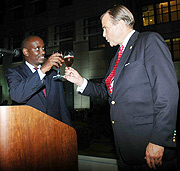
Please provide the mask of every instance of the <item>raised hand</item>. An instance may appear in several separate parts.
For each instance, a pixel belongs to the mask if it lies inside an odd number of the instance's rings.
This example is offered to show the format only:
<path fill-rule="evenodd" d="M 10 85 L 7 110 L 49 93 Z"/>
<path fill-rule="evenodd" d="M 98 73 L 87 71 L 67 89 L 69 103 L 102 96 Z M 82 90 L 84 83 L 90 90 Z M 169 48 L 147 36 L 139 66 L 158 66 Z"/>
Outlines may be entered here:
<path fill-rule="evenodd" d="M 62 58 L 62 54 L 59 53 L 55 53 L 51 55 L 43 65 L 42 64 L 41 70 L 44 74 L 52 68 L 52 66 L 54 66 L 58 68 L 62 66 L 62 64 L 64 61 Z"/>
<path fill-rule="evenodd" d="M 71 82 L 77 84 L 75 85 L 81 86 L 83 84 L 84 78 L 74 69 L 70 67 L 66 67 L 65 70 L 65 74 L 64 78 Z"/>

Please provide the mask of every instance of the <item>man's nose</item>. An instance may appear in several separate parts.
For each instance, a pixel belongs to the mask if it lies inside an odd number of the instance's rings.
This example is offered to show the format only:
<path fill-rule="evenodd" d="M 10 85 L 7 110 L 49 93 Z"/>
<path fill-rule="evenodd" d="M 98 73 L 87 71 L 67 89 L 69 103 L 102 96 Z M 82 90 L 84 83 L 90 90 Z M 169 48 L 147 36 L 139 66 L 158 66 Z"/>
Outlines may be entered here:
<path fill-rule="evenodd" d="M 45 54 L 45 49 L 41 48 L 41 53 Z"/>
<path fill-rule="evenodd" d="M 103 37 L 105 37 L 106 33 L 105 35 L 105 31 L 103 31 Z"/>

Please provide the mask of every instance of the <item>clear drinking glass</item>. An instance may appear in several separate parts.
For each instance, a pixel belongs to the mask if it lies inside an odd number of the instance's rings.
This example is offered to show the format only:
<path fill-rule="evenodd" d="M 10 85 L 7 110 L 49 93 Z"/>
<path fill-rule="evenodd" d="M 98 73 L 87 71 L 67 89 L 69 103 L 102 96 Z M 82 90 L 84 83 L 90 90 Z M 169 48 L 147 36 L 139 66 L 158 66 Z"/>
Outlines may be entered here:
<path fill-rule="evenodd" d="M 60 74 L 60 67 L 58 67 L 57 72 L 58 73 L 54 76 L 52 77 L 55 79 L 60 79 L 64 76 Z M 58 53 L 60 53 L 62 58 L 63 58 L 63 54 L 61 50 L 55 50 L 54 49 L 53 54 Z"/>
<path fill-rule="evenodd" d="M 64 56 L 63 60 L 64 58 L 64 62 L 67 67 L 71 67 L 73 65 L 74 59 L 74 55 L 73 51 L 65 51 Z"/>

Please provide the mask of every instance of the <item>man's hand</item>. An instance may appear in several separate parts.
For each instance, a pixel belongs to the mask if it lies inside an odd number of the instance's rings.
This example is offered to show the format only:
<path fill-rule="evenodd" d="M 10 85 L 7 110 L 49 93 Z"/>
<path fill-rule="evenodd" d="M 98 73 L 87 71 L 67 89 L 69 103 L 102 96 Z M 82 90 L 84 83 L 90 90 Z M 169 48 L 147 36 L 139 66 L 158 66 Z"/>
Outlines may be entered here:
<path fill-rule="evenodd" d="M 64 61 L 62 58 L 62 54 L 58 53 L 54 53 L 56 54 L 51 55 L 43 65 L 42 64 L 41 70 L 44 74 L 52 68 L 52 66 L 58 67 L 57 68 L 62 66 L 62 64 Z"/>
<path fill-rule="evenodd" d="M 64 78 L 71 82 L 77 84 L 75 85 L 81 86 L 83 84 L 84 78 L 74 69 L 70 67 L 66 67 L 65 70 L 65 74 Z"/>
<path fill-rule="evenodd" d="M 162 159 L 164 151 L 164 147 L 160 146 L 155 144 L 149 143 L 146 149 L 146 156 L 145 158 L 149 167 L 155 169 L 156 171 L 156 165 L 159 166 L 163 165 L 162 164 Z"/>

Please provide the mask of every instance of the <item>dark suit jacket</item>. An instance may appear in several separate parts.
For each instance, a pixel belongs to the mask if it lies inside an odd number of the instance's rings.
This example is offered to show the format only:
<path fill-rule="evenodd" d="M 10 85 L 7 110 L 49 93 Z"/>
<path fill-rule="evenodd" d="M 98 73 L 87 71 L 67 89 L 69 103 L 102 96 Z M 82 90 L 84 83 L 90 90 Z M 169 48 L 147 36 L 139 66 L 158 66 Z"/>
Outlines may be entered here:
<path fill-rule="evenodd" d="M 62 81 L 57 81 L 53 80 L 53 76 L 57 73 L 53 70 L 51 70 L 47 73 L 43 83 L 40 79 L 37 71 L 33 74 L 26 64 L 22 64 L 22 65 L 7 70 L 6 76 L 9 88 L 10 95 L 12 100 L 20 104 L 28 105 L 33 107 L 67 124 L 71 125 L 70 120 L 70 115 L 66 105 L 65 97 L 64 92 L 63 85 Z M 46 84 L 46 92 L 47 96 L 46 99 L 42 91 L 45 86 Z"/>
<path fill-rule="evenodd" d="M 175 146 L 176 148 L 175 136 L 177 109 L 179 92 L 177 82 L 176 75 L 170 52 L 169 51 L 164 40 L 159 34 L 151 32 L 141 33 L 135 32 L 130 39 L 123 53 L 120 61 L 117 67 L 114 80 L 112 97 L 107 89 L 104 81 L 113 69 L 117 56 L 117 52 L 111 63 L 109 69 L 105 78 L 101 84 L 97 84 L 89 81 L 87 86 L 83 93 L 85 95 L 94 96 L 98 96 L 104 99 L 109 98 L 110 106 L 110 114 L 112 123 L 117 151 L 128 164 L 142 164 L 146 162 L 144 158 L 146 149 L 149 142 L 166 147 L 163 160 L 169 160 L 175 157 Z"/>

